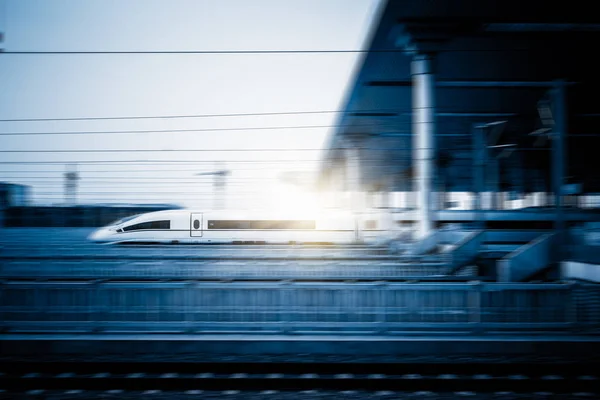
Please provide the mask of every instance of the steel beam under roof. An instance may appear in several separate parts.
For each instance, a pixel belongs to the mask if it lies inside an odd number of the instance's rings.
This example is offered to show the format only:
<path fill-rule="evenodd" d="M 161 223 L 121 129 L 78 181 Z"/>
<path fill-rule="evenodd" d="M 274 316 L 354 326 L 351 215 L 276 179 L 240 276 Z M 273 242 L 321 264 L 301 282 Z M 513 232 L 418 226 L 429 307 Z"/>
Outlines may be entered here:
<path fill-rule="evenodd" d="M 436 81 L 436 87 L 445 88 L 516 88 L 550 88 L 554 86 L 556 82 L 536 81 L 466 81 Z M 392 80 L 388 81 L 369 81 L 364 86 L 385 87 L 405 87 L 412 86 L 412 82 L 409 80 Z M 573 85 L 577 82 L 568 82 L 567 85 Z"/>
<path fill-rule="evenodd" d="M 454 154 L 466 144 L 458 135 L 468 139 L 473 124 L 483 124 L 498 120 L 508 120 L 504 139 L 516 144 L 521 161 L 505 160 L 502 173 L 505 183 L 517 185 L 513 177 L 522 175 L 524 191 L 552 191 L 550 146 L 536 147 L 535 138 L 526 135 L 540 129 L 541 122 L 535 105 L 547 90 L 555 86 L 555 79 L 568 79 L 565 102 L 569 124 L 564 133 L 566 142 L 574 144 L 565 149 L 564 155 L 570 162 L 565 167 L 572 181 L 581 183 L 585 192 L 600 192 L 600 182 L 595 173 L 600 167 L 597 149 L 600 144 L 600 135 L 588 135 L 595 130 L 600 109 L 594 101 L 600 88 L 598 73 L 600 63 L 589 57 L 590 44 L 600 40 L 600 19 L 590 3 L 571 7 L 537 0 L 529 2 L 507 0 L 499 1 L 468 0 L 460 2 L 442 0 L 433 2 L 419 0 L 383 1 L 365 44 L 364 52 L 348 90 L 342 112 L 338 114 L 339 128 L 334 129 L 321 169 L 325 174 L 339 167 L 339 147 L 349 136 L 362 134 L 370 140 L 398 137 L 398 142 L 386 148 L 403 147 L 410 153 L 412 145 L 402 138 L 412 134 L 408 120 L 413 117 L 411 100 L 413 89 L 410 71 L 411 49 L 438 52 L 433 68 L 436 75 L 435 90 L 439 108 L 435 115 L 439 132 L 455 136 L 446 140 L 442 134 L 435 134 L 437 148 Z M 361 168 L 366 177 L 380 176 L 390 180 L 407 166 L 406 160 L 397 163 L 374 149 L 370 161 Z M 448 187 L 455 192 L 472 190 L 471 175 L 472 163 L 460 163 L 455 158 L 438 173 L 449 175 Z M 366 120 L 373 125 L 367 129 L 357 126 Z M 375 143 L 365 143 L 363 148 L 378 147 Z"/>

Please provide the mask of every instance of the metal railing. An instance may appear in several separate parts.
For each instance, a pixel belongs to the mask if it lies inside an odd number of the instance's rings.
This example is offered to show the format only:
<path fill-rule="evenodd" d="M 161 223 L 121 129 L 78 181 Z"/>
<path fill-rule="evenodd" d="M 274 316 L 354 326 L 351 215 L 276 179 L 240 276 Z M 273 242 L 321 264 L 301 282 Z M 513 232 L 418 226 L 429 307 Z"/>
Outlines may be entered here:
<path fill-rule="evenodd" d="M 479 251 L 480 251 L 484 235 L 484 231 L 473 231 L 464 236 L 455 246 L 457 246 L 447 254 L 447 261 L 449 270 L 448 273 L 452 273 L 462 267 L 475 260 Z"/>
<path fill-rule="evenodd" d="M 368 261 L 288 260 L 273 261 L 265 260 L 168 260 L 152 259 L 135 261 L 114 259 L 105 261 L 83 260 L 38 260 L 16 259 L 2 260 L 0 257 L 0 278 L 11 280 L 35 279 L 90 280 L 102 279 L 141 280 L 158 279 L 221 280 L 281 280 L 286 279 L 301 280 L 305 279 L 344 280 L 389 280 L 410 278 L 414 279 L 444 275 L 448 270 L 444 263 L 416 265 L 400 264 L 396 260 L 387 261 Z"/>
<path fill-rule="evenodd" d="M 305 333 L 416 334 L 457 334 L 509 333 L 600 334 L 600 286 L 574 283 L 556 284 L 440 283 L 328 283 L 183 283 L 166 282 L 162 283 L 22 283 L 7 282 L 0 285 L 0 318 L 2 329 L 9 332 L 39 331 L 62 332 L 118 331 L 159 332 Z"/>
<path fill-rule="evenodd" d="M 400 256 L 400 260 L 417 264 L 422 264 L 425 262 L 434 262 L 446 264 L 446 269 L 445 274 L 451 274 L 461 267 L 465 266 L 476 258 L 482 244 L 484 231 L 448 230 L 434 230 L 426 236 L 418 241 L 410 245 L 407 250 Z M 440 245 L 447 246 L 443 249 L 438 248 Z"/>
<path fill-rule="evenodd" d="M 547 267 L 554 261 L 553 256 L 553 246 L 556 246 L 555 234 L 546 234 L 508 254 L 497 263 L 498 281 L 503 282 L 518 282 L 526 279 L 536 273 Z"/>

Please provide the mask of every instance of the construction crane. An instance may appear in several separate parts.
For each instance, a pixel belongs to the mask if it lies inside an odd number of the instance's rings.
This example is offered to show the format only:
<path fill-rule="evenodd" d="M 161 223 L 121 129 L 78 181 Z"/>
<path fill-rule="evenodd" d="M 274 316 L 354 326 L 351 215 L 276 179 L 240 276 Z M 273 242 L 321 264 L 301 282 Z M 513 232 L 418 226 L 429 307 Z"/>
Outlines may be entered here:
<path fill-rule="evenodd" d="M 203 172 L 195 174 L 197 176 L 213 176 L 214 200 L 214 209 L 225 209 L 226 194 L 226 190 L 227 178 L 232 172 L 222 167 L 217 166 L 217 169 L 215 171 Z"/>
<path fill-rule="evenodd" d="M 80 178 L 77 169 L 77 164 L 67 166 L 67 170 L 64 175 L 65 179 L 65 204 L 71 206 L 76 204 L 77 189 L 77 183 Z"/>

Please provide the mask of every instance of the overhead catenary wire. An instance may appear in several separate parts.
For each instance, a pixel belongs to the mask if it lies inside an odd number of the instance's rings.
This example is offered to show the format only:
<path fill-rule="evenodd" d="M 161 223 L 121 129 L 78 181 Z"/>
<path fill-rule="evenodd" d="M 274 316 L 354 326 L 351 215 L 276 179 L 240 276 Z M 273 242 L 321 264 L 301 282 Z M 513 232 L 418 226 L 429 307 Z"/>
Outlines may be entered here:
<path fill-rule="evenodd" d="M 155 178 L 147 177 L 137 177 L 133 178 L 125 177 L 80 177 L 80 184 L 115 184 L 119 185 L 124 184 L 138 184 L 142 185 L 151 184 L 159 186 L 164 184 L 166 185 L 186 183 L 213 183 L 214 176 L 207 176 L 202 179 L 198 179 L 194 176 L 185 176 L 183 177 L 159 177 Z M 56 176 L 54 177 L 38 177 L 24 178 L 30 183 L 54 185 L 62 183 L 65 177 Z M 271 177 L 266 177 L 245 177 L 229 178 L 227 182 L 243 182 L 266 181 L 277 181 L 279 178 Z M 21 177 L 3 177 L 0 179 L 24 179 Z"/>
<path fill-rule="evenodd" d="M 212 194 L 212 190 L 206 191 L 213 186 L 213 182 L 181 182 L 169 184 L 162 183 L 157 185 L 150 182 L 133 184 L 122 182 L 118 184 L 132 185 L 129 187 L 123 187 L 113 183 L 106 182 L 104 183 L 98 183 L 90 184 L 86 186 L 80 185 L 78 190 L 83 193 L 88 190 L 95 191 L 108 192 L 112 194 L 143 193 L 138 190 L 146 191 L 152 188 L 152 194 L 168 196 L 178 193 L 171 190 L 176 189 L 183 189 L 190 188 L 189 193 L 208 193 Z M 252 189 L 252 186 L 257 184 L 268 185 L 278 183 L 274 180 L 256 180 L 244 182 L 231 182 L 226 185 L 229 187 L 246 189 L 245 193 L 254 193 L 258 195 L 262 195 L 261 190 Z M 35 184 L 36 188 L 46 190 L 63 191 L 63 185 L 59 182 L 55 182 L 51 184 Z"/>
<path fill-rule="evenodd" d="M 183 172 L 203 172 L 198 168 L 194 168 L 192 169 L 147 169 L 143 170 L 131 169 L 127 170 L 127 169 L 116 170 L 112 169 L 98 170 L 80 170 L 79 173 L 86 173 L 84 174 L 93 173 L 134 173 L 138 174 L 140 173 L 144 174 L 160 172 L 180 173 Z M 30 170 L 22 170 L 12 169 L 0 170 L 0 174 L 10 173 L 27 174 L 33 173 L 36 174 L 64 174 L 64 169 L 49 170 L 45 168 L 42 170 L 38 169 Z M 236 168 L 235 171 L 253 171 L 272 170 L 274 167 L 266 166 L 260 166 L 257 168 L 247 168 L 249 167 Z M 316 168 L 309 168 L 304 165 L 302 166 L 294 167 L 294 170 L 299 169 L 303 171 L 311 171 Z M 17 178 L 32 178 L 28 175 L 20 176 Z"/>
<path fill-rule="evenodd" d="M 135 152 L 204 152 L 294 152 L 317 151 L 325 151 L 325 149 L 319 148 L 301 148 L 297 149 L 289 148 L 278 148 L 268 149 L 261 148 L 257 149 L 57 149 L 9 150 L 1 149 L 0 153 L 119 153 L 124 152 L 128 153 Z"/>
<path fill-rule="evenodd" d="M 214 196 L 214 192 L 207 192 L 206 190 L 199 192 L 191 191 L 182 191 L 176 192 L 166 189 L 162 192 L 149 192 L 143 188 L 139 188 L 135 191 L 84 191 L 78 190 L 78 195 L 95 195 L 99 196 L 108 195 L 114 196 L 119 195 L 123 196 L 142 195 L 142 197 L 163 197 L 167 198 L 174 195 L 183 196 L 196 196 L 200 195 L 210 197 Z M 231 193 L 231 195 L 244 196 L 262 196 L 261 191 L 245 191 L 243 192 L 239 192 Z M 61 189 L 58 187 L 56 191 L 36 191 L 35 195 L 61 195 Z"/>
<path fill-rule="evenodd" d="M 259 116 L 307 115 L 332 114 L 348 114 L 349 116 L 370 117 L 380 117 L 409 116 L 412 112 L 395 109 L 385 109 L 344 110 L 314 110 L 270 112 L 242 112 L 238 113 L 204 114 L 172 115 L 149 115 L 127 116 L 96 116 L 74 117 L 40 117 L 18 118 L 0 118 L 0 122 L 10 123 L 19 122 L 28 122 L 93 121 L 127 120 L 180 119 L 224 118 L 250 117 Z M 581 116 L 588 117 L 595 117 L 600 116 L 600 114 L 581 114 Z M 252 127 L 238 129 L 254 129 Z M 275 128 L 285 128 L 283 127 L 272 127 Z"/>
<path fill-rule="evenodd" d="M 225 128 L 197 128 L 175 129 L 123 130 L 83 131 L 52 131 L 30 132 L 0 132 L 0 136 L 20 136 L 43 135 L 92 135 L 96 134 L 101 135 L 134 134 L 155 133 L 160 133 L 211 132 L 236 131 L 278 130 L 342 128 L 346 127 L 357 128 L 396 128 L 401 125 L 410 126 L 412 121 L 399 122 L 395 121 L 388 124 L 377 123 L 359 124 L 321 125 L 300 125 L 278 126 L 243 127 Z M 384 131 L 378 136 L 385 137 L 393 137 L 394 134 L 401 135 L 407 135 L 411 134 L 411 130 L 393 130 L 389 131 Z M 435 136 L 439 137 L 467 137 L 472 135 L 468 132 L 440 133 Z M 595 133 L 577 133 L 569 135 L 569 138 L 598 137 L 599 135 Z"/>
<path fill-rule="evenodd" d="M 101 161 L 81 160 L 63 160 L 59 161 L 0 161 L 0 165 L 62 165 L 69 164 L 92 165 L 130 165 L 132 164 L 139 167 L 151 166 L 155 164 L 168 165 L 176 165 L 205 164 L 194 160 L 184 160 L 180 161 L 166 160 L 147 161 L 142 163 L 138 161 L 125 161 L 121 160 L 115 161 L 105 160 Z M 280 160 L 277 162 L 286 163 L 322 163 L 325 161 L 321 159 L 289 159 L 287 160 Z M 375 158 L 364 158 L 360 160 L 363 165 L 368 162 L 381 163 L 381 159 Z M 402 158 L 388 159 L 387 162 L 402 161 L 410 161 L 410 157 L 404 157 Z M 236 161 L 227 160 L 227 162 L 232 164 Z M 206 163 L 215 163 L 211 159 L 210 161 L 206 161 Z M 248 163 L 248 161 L 242 161 L 242 163 Z M 471 158 L 464 158 L 465 161 Z M 262 162 L 258 160 L 255 162 L 259 163 Z M 65 172 L 63 171 L 55 171 L 58 172 Z"/>
<path fill-rule="evenodd" d="M 201 152 L 293 152 L 325 152 L 329 149 L 319 148 L 301 148 L 295 149 L 291 148 L 255 149 L 139 149 L 134 149 L 47 149 L 19 150 L 15 149 L 11 150 L 0 150 L 0 153 L 118 153 L 159 152 L 188 152 L 192 153 Z M 363 147 L 360 150 L 389 152 L 389 151 L 410 153 L 412 150 L 407 147 L 400 147 L 396 148 L 388 147 L 375 148 Z M 518 151 L 548 151 L 548 148 L 540 147 L 534 147 L 530 148 L 519 148 Z M 449 147 L 445 148 L 437 148 L 439 150 L 469 151 L 469 149 L 460 149 Z M 62 161 L 63 164 L 70 163 L 78 163 L 75 161 Z"/>
<path fill-rule="evenodd" d="M 396 110 L 372 109 L 370 110 L 355 110 L 351 111 L 339 110 L 317 110 L 295 111 L 269 112 L 230 113 L 220 114 L 201 114 L 179 115 L 130 116 L 111 116 L 89 117 L 72 117 L 50 118 L 28 118 L 0 119 L 0 122 L 21 122 L 66 121 L 82 121 L 105 120 L 130 120 L 153 119 L 175 119 L 198 118 L 209 118 L 263 116 L 290 115 L 332 114 L 338 114 L 347 112 L 354 113 L 390 113 L 398 111 Z"/>
<path fill-rule="evenodd" d="M 124 183 L 168 183 L 191 182 L 204 182 L 214 180 L 214 176 L 208 175 L 204 177 L 187 175 L 183 176 L 174 176 L 144 177 L 118 177 L 108 176 L 104 177 L 100 176 L 95 176 L 91 177 L 87 176 L 80 176 L 80 180 L 86 182 L 101 182 Z M 2 179 L 26 179 L 31 182 L 55 183 L 64 179 L 64 177 L 58 175 L 51 177 L 45 177 L 39 176 L 29 177 L 3 176 Z M 266 177 L 246 176 L 244 177 L 228 178 L 228 181 L 237 180 L 237 181 L 273 179 L 276 178 Z"/>
<path fill-rule="evenodd" d="M 0 52 L 0 55 L 94 55 L 243 55 L 280 54 L 284 55 L 289 54 L 354 54 L 377 53 L 391 53 L 412 54 L 414 50 L 396 47 L 392 48 L 366 49 L 282 49 L 260 50 L 256 49 L 240 50 L 45 50 L 5 50 Z M 530 47 L 524 46 L 522 47 L 498 48 L 491 49 L 473 48 L 446 48 L 442 50 L 445 52 L 496 52 L 519 51 L 531 51 Z"/>
<path fill-rule="evenodd" d="M 285 126 L 253 127 L 218 128 L 200 128 L 178 129 L 148 130 L 121 130 L 99 131 L 73 131 L 17 132 L 1 132 L 0 136 L 19 136 L 42 135 L 85 135 L 100 134 L 104 135 L 113 134 L 126 134 L 149 133 L 171 133 L 194 132 L 211 132 L 234 131 L 278 130 L 293 129 L 314 129 L 337 128 L 342 128 L 347 126 L 358 127 L 381 127 L 386 125 L 371 123 L 369 124 L 362 124 L 322 125 L 299 125 Z"/>
<path fill-rule="evenodd" d="M 37 50 L 7 50 L 0 52 L 0 55 L 120 55 L 150 55 L 154 54 L 159 55 L 183 55 L 204 54 L 208 55 L 213 54 L 314 54 L 333 54 L 379 52 L 386 52 L 403 53 L 407 50 L 399 49 L 376 50 L 354 49 L 298 49 L 294 50 L 290 49 L 284 50 L 279 50 L 276 49 L 272 50 L 103 50 L 62 50 L 64 51 L 56 50 L 43 51 Z"/>
<path fill-rule="evenodd" d="M 177 165 L 214 163 L 221 160 L 72 160 L 50 161 L 38 161 L 0 161 L 0 164 L 7 165 L 11 165 L 15 164 L 20 165 L 51 165 L 56 164 L 63 165 L 67 164 L 96 165 L 126 165 L 149 166 L 157 164 L 167 165 L 170 164 Z M 271 160 L 267 162 L 291 163 L 306 162 L 320 162 L 323 160 L 317 159 L 287 159 L 283 160 Z M 227 160 L 227 164 L 240 163 L 246 163 L 250 162 L 263 163 L 267 161 L 259 160 Z"/>

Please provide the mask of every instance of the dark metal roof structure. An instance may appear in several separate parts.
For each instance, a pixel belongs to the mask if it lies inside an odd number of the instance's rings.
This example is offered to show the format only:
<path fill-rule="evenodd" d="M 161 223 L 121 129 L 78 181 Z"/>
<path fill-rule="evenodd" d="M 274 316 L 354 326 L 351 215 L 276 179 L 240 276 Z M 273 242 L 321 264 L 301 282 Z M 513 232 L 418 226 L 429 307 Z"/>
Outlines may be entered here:
<path fill-rule="evenodd" d="M 345 106 L 330 141 L 322 172 L 324 180 L 337 168 L 343 168 L 344 147 L 350 145 L 360 148 L 362 185 L 365 190 L 407 190 L 411 182 L 412 105 L 411 59 L 415 53 L 434 53 L 436 125 L 436 182 L 443 182 L 447 191 L 471 191 L 473 186 L 473 125 L 506 120 L 501 134 L 488 138 L 490 145 L 516 144 L 513 152 L 500 159 L 500 190 L 522 192 L 551 191 L 551 161 L 550 140 L 543 135 L 552 119 L 545 107 L 548 91 L 557 79 L 566 82 L 567 128 L 566 150 L 567 183 L 581 183 L 584 192 L 600 192 L 600 180 L 597 173 L 600 169 L 600 103 L 597 99 L 600 82 L 600 58 L 596 55 L 600 36 L 600 17 L 594 10 L 594 2 L 499 1 L 391 0 L 383 4 L 367 43 L 367 47 L 346 97 Z"/>

